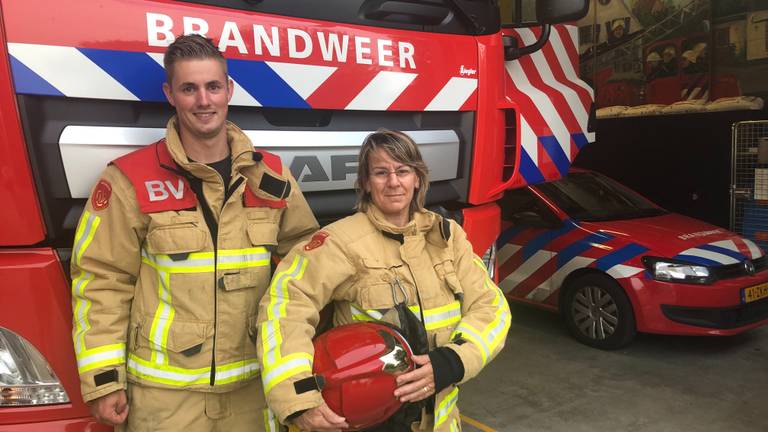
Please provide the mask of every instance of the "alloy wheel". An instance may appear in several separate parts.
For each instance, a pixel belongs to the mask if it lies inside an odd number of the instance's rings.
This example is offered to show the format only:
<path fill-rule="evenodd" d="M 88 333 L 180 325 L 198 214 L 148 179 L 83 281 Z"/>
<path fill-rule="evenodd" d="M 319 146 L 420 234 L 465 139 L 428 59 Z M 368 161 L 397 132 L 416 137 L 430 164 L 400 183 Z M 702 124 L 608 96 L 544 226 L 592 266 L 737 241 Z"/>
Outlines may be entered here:
<path fill-rule="evenodd" d="M 599 340 L 606 339 L 614 333 L 619 322 L 619 311 L 615 301 L 609 293 L 600 287 L 593 285 L 588 285 L 579 288 L 574 295 L 571 307 L 571 311 L 574 322 L 580 333 L 589 338 L 595 340 Z"/>

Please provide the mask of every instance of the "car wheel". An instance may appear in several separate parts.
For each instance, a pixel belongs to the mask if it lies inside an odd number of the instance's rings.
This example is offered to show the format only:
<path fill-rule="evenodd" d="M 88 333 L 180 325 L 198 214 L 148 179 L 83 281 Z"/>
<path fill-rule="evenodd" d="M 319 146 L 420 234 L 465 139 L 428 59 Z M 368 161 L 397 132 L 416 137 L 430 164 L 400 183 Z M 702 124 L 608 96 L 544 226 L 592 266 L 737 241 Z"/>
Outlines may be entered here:
<path fill-rule="evenodd" d="M 596 348 L 608 350 L 621 348 L 631 342 L 636 333 L 635 319 L 631 304 L 622 287 L 614 280 L 607 276 L 596 274 L 588 274 L 577 279 L 568 284 L 560 307 L 570 332 L 576 339 L 585 344 Z"/>

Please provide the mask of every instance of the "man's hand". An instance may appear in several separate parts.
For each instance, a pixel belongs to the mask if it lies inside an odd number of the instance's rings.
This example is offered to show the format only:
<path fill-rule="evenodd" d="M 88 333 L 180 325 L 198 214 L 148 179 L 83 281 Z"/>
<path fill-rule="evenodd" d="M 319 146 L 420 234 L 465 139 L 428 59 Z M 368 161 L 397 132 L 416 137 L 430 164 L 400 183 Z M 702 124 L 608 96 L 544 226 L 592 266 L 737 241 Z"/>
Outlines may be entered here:
<path fill-rule="evenodd" d="M 324 401 L 323 404 L 315 408 L 309 410 L 305 412 L 293 421 L 294 425 L 298 427 L 303 431 L 338 431 L 350 427 L 346 422 L 344 417 L 339 416 L 330 409 Z"/>
<path fill-rule="evenodd" d="M 420 367 L 410 372 L 398 376 L 396 379 L 398 386 L 393 395 L 402 402 L 414 402 L 425 399 L 435 393 L 435 385 L 433 369 L 428 355 L 415 355 L 411 358 Z"/>
<path fill-rule="evenodd" d="M 119 390 L 91 401 L 90 406 L 91 415 L 99 422 L 105 424 L 113 426 L 124 423 L 128 415 L 129 409 L 125 390 Z"/>

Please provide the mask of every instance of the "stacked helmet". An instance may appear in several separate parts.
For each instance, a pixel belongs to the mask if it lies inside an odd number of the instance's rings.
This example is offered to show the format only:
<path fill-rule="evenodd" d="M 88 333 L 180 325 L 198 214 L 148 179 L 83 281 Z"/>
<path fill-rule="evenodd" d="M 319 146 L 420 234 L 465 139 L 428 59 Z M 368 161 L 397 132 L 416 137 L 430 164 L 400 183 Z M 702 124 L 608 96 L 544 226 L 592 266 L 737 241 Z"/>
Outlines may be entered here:
<path fill-rule="evenodd" d="M 313 369 L 317 382 L 322 384 L 322 395 L 327 405 L 336 413 L 346 418 L 351 430 L 357 430 L 367 428 L 383 422 L 398 410 L 402 404 L 393 394 L 397 386 L 396 376 L 409 371 L 413 370 L 412 351 L 406 340 L 394 329 L 385 325 L 374 323 L 355 323 L 334 328 L 317 337 L 314 341 L 315 352 Z"/>

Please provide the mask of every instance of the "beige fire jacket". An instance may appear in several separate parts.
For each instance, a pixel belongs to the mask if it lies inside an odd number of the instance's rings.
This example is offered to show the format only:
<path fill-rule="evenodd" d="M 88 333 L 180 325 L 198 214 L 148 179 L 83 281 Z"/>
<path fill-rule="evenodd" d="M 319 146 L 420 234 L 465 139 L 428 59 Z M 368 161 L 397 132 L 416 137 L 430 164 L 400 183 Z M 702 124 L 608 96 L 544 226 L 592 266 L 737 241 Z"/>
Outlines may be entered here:
<path fill-rule="evenodd" d="M 361 321 L 389 320 L 395 314 L 387 313 L 396 303 L 392 296 L 392 287 L 396 280 L 406 289 L 410 309 L 423 318 L 431 350 L 442 345 L 455 351 L 463 364 L 465 372 L 462 382 L 474 377 L 503 348 L 511 317 L 508 305 L 501 292 L 490 279 L 482 262 L 473 252 L 464 232 L 459 225 L 429 211 L 417 212 L 407 226 L 400 228 L 388 224 L 374 206 L 369 212 L 356 214 L 329 225 L 314 235 L 310 241 L 298 244 L 277 268 L 269 290 L 260 303 L 258 316 L 260 323 L 258 350 L 267 402 L 281 421 L 293 413 L 318 406 L 323 398 L 317 390 L 297 395 L 292 383 L 311 375 L 313 352 L 312 340 L 320 309 L 332 301 L 334 305 L 334 325 Z M 423 416 L 421 429 L 458 430 L 457 386 L 451 385 L 436 396 L 434 416 Z"/>
<path fill-rule="evenodd" d="M 231 194 L 225 203 L 225 189 L 221 176 L 208 165 L 189 161 L 181 145 L 174 118 L 168 122 L 166 139 L 114 161 L 106 168 L 87 203 L 76 232 L 71 265 L 73 281 L 73 336 L 83 396 L 86 402 L 125 387 L 126 380 L 143 385 L 211 392 L 227 392 L 260 375 L 255 349 L 257 304 L 270 283 L 272 254 L 285 255 L 293 245 L 319 228 L 316 221 L 290 172 L 271 154 L 255 151 L 249 139 L 233 123 L 226 124 L 232 162 Z M 218 228 L 218 238 L 213 239 L 198 197 L 192 190 L 194 184 L 199 184 Z"/>

